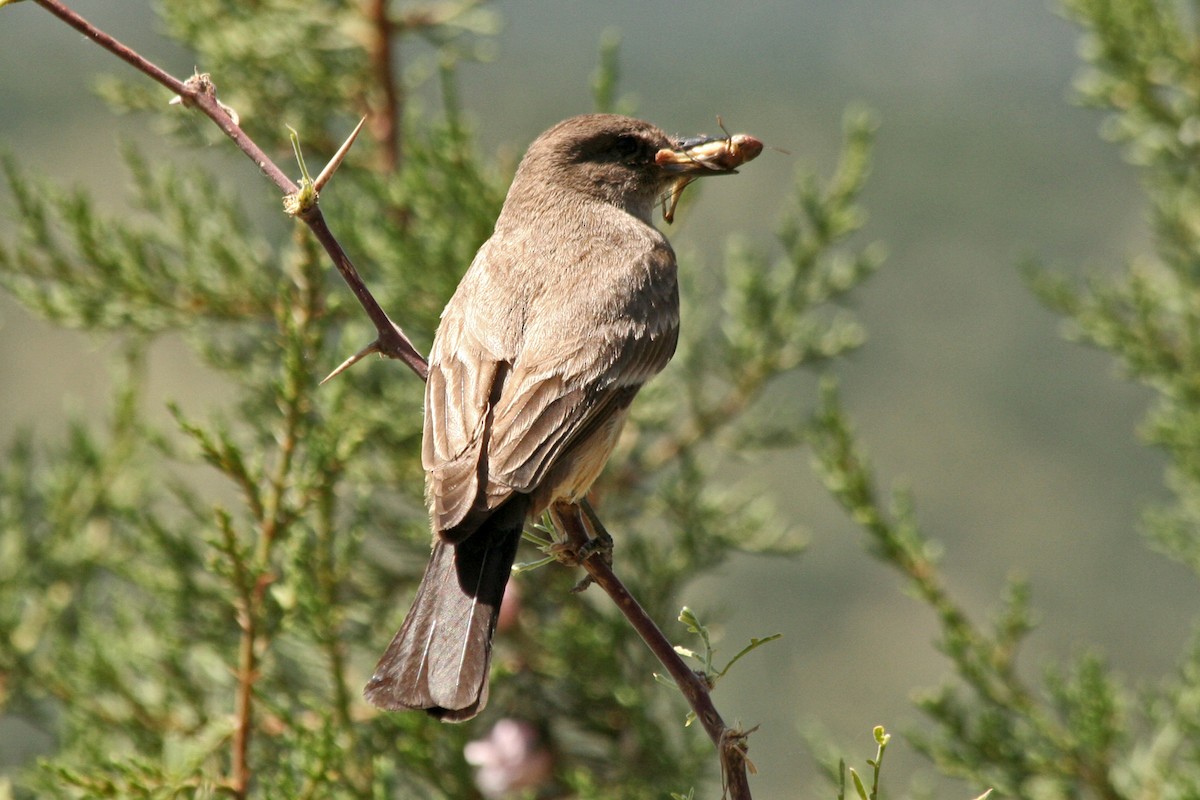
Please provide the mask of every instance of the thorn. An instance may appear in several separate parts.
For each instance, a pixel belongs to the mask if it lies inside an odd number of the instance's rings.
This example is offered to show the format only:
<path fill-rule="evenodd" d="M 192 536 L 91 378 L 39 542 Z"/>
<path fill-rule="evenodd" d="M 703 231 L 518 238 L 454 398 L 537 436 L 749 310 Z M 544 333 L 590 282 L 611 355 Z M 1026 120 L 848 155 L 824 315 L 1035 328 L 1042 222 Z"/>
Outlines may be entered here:
<path fill-rule="evenodd" d="M 318 193 L 323 188 L 343 161 L 364 125 L 367 118 L 364 116 L 346 140 L 314 181 L 313 187 Z"/>
<path fill-rule="evenodd" d="M 326 377 L 321 381 L 319 385 L 323 385 L 330 380 L 340 374 L 359 361 L 371 354 L 381 352 L 379 340 L 378 339 L 345 360 Z"/>

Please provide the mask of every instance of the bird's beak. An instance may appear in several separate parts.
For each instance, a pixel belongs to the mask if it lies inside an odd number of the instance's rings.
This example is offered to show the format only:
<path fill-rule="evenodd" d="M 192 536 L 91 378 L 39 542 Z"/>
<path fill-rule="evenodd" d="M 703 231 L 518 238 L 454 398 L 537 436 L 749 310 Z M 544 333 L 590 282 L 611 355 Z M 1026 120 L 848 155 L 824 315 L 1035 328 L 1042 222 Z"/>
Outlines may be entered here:
<path fill-rule="evenodd" d="M 663 216 L 667 223 L 673 222 L 675 210 L 684 189 L 695 179 L 704 176 L 735 174 L 739 166 L 755 158 L 762 152 L 763 142 L 745 133 L 718 137 L 685 140 L 677 143 L 675 147 L 659 149 L 655 157 L 655 163 L 673 178 L 670 189 L 663 199 Z"/>

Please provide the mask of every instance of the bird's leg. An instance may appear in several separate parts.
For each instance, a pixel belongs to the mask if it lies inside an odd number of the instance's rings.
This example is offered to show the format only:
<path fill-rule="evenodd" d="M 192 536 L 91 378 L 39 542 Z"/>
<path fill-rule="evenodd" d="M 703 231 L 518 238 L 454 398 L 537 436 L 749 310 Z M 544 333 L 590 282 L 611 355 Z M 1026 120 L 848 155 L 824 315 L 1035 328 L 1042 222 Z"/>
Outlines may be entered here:
<path fill-rule="evenodd" d="M 580 515 L 581 522 L 589 536 L 587 547 L 588 551 L 584 559 L 599 552 L 605 564 L 611 567 L 614 543 L 612 538 L 587 499 L 583 498 L 576 507 Z"/>
<path fill-rule="evenodd" d="M 587 560 L 599 554 L 604 563 L 611 565 L 612 539 L 601 526 L 599 534 L 593 535 L 590 529 L 588 513 L 590 508 L 586 511 L 578 504 L 565 501 L 553 504 L 549 510 L 555 527 L 563 537 L 551 548 L 551 553 L 562 563 L 568 566 L 580 566 Z M 576 593 L 581 592 L 591 584 L 592 578 L 588 574 L 571 591 Z"/>
<path fill-rule="evenodd" d="M 551 549 L 558 560 L 570 566 L 577 566 L 588 559 L 599 554 L 605 563 L 611 564 L 613 541 L 590 507 L 584 504 L 562 501 L 551 506 L 549 510 L 555 529 L 561 533 L 561 537 Z"/>
<path fill-rule="evenodd" d="M 587 556 L 584 551 L 588 549 L 590 537 L 581 517 L 578 506 L 565 500 L 550 505 L 549 511 L 554 528 L 558 533 L 555 543 L 550 549 L 550 554 L 566 566 L 580 566 Z"/>

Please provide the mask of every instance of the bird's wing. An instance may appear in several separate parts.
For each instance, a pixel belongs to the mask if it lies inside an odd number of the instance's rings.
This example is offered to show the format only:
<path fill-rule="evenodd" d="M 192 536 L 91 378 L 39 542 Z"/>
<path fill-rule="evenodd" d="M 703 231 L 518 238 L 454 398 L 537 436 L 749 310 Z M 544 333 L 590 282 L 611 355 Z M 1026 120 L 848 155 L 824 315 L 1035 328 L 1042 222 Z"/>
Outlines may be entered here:
<path fill-rule="evenodd" d="M 677 326 L 650 334 L 574 342 L 575 347 L 564 347 L 556 359 L 523 358 L 514 370 L 495 406 L 488 457 L 488 480 L 519 492 L 529 492 L 536 488 L 562 453 L 574 443 L 584 440 L 602 424 L 629 404 L 642 384 L 665 366 L 676 348 Z"/>
<path fill-rule="evenodd" d="M 493 387 L 507 370 L 507 364 L 494 359 L 466 359 L 453 355 L 444 361 L 432 363 L 427 379 L 423 447 L 423 461 L 427 476 L 427 493 L 431 502 L 435 528 L 439 531 L 452 531 L 476 511 L 486 510 L 486 454 L 491 414 L 490 409 Z"/>
<path fill-rule="evenodd" d="M 429 374 L 426 385 L 422 459 L 426 475 L 426 489 L 434 529 L 452 542 L 468 536 L 486 516 L 508 496 L 489 496 L 486 457 L 493 407 L 519 349 L 519 320 L 514 320 L 510 305 L 495 299 L 505 297 L 518 306 L 519 282 L 510 279 L 505 267 L 511 260 L 496 253 L 495 241 L 489 240 L 480 250 L 445 309 L 430 354 Z"/>

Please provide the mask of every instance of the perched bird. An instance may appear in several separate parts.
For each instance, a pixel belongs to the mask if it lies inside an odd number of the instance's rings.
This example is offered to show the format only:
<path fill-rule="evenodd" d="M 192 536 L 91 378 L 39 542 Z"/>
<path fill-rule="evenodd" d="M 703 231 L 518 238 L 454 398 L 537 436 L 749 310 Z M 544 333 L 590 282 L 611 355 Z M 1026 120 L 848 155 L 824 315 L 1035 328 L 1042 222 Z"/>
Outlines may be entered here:
<path fill-rule="evenodd" d="M 384 709 L 422 709 L 449 722 L 470 719 L 486 705 L 492 634 L 525 521 L 555 504 L 578 502 L 586 493 L 612 452 L 633 397 L 672 358 L 678 338 L 679 308 L 675 253 L 650 220 L 657 200 L 673 187 L 702 175 L 727 173 L 762 150 L 757 140 L 742 135 L 734 158 L 717 138 L 677 143 L 650 123 L 616 115 L 584 115 L 557 124 L 533 141 L 517 170 L 491 237 L 483 244 L 443 312 L 429 359 L 422 456 L 433 529 L 433 552 L 411 609 L 363 692 L 370 703 Z"/>

